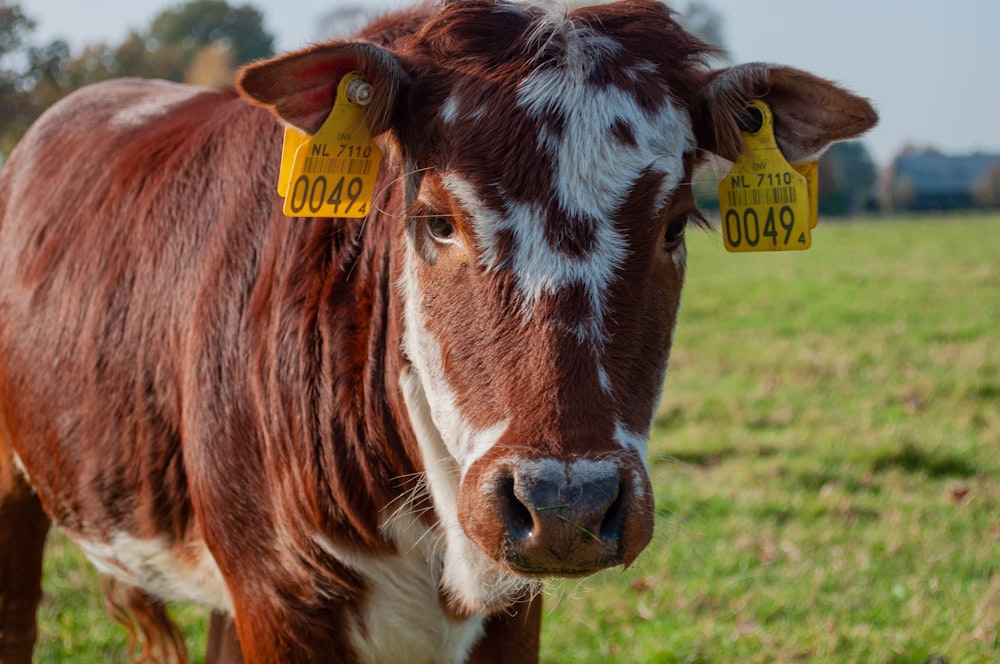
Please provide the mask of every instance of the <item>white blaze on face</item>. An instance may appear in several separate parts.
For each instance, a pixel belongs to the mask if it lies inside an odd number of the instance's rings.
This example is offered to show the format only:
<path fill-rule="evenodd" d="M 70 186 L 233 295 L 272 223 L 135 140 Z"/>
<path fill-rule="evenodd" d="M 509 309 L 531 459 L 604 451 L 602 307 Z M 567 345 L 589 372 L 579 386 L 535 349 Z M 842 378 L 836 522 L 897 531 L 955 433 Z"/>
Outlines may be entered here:
<path fill-rule="evenodd" d="M 591 311 L 571 334 L 592 347 L 601 389 L 610 395 L 613 386 L 603 363 L 608 294 L 618 271 L 630 258 L 624 220 L 615 217 L 640 178 L 649 174 L 661 176 L 661 185 L 649 207 L 652 214 L 665 204 L 685 173 L 684 156 L 695 144 L 688 114 L 668 101 L 648 111 L 626 89 L 589 84 L 589 69 L 622 46 L 583 27 L 563 33 L 567 40 L 565 61 L 559 67 L 541 68 L 520 82 L 517 105 L 537 122 L 536 145 L 552 163 L 551 191 L 540 192 L 538 201 L 527 201 L 501 189 L 495 192 L 507 202 L 496 209 L 485 204 L 481 187 L 497 187 L 496 182 L 472 182 L 460 172 L 441 172 L 441 183 L 469 217 L 482 270 L 510 270 L 527 318 L 543 297 L 557 294 L 569 287 L 584 288 Z M 533 588 L 500 569 L 464 533 L 458 519 L 457 500 L 460 478 L 508 431 L 508 419 L 483 429 L 473 428 L 459 410 L 456 395 L 445 372 L 441 347 L 426 323 L 419 274 L 422 262 L 412 243 L 407 243 L 400 286 L 405 302 L 404 351 L 413 366 L 399 377 L 412 424 L 421 449 L 428 483 L 445 541 L 441 585 L 469 606 L 490 605 Z M 560 224 L 559 215 L 567 223 L 586 225 L 587 251 L 572 254 L 553 246 L 545 224 Z M 636 452 L 645 462 L 646 432 L 635 433 L 618 423 L 613 437 L 622 449 Z M 440 115 L 447 125 L 456 122 L 462 105 L 454 94 L 445 100 Z M 637 80 L 652 72 L 652 63 L 641 63 L 625 74 Z M 574 472 L 592 470 L 591 466 L 574 466 Z M 564 463 L 548 460 L 565 472 Z"/>
<path fill-rule="evenodd" d="M 640 433 L 633 432 L 624 426 L 620 421 L 616 423 L 614 438 L 624 449 L 635 451 L 637 456 L 642 460 L 648 474 L 649 471 L 647 453 L 648 443 L 648 431 Z"/>
<path fill-rule="evenodd" d="M 592 313 L 571 332 L 594 349 L 602 389 L 610 394 L 611 384 L 601 358 L 605 342 L 604 328 L 608 293 L 619 267 L 628 260 L 629 246 L 614 217 L 637 181 L 646 172 L 663 176 L 652 208 L 662 206 L 684 176 L 684 155 L 695 145 L 689 115 L 668 101 L 654 111 L 644 110 L 633 96 L 618 87 L 598 87 L 588 83 L 587 63 L 598 59 L 586 57 L 567 58 L 567 67 L 539 70 L 520 83 L 518 103 L 539 121 L 538 146 L 552 157 L 554 190 L 544 195 L 554 197 L 569 223 L 586 224 L 594 242 L 587 253 L 575 256 L 554 248 L 546 234 L 547 215 L 552 208 L 548 199 L 532 203 L 510 201 L 500 210 L 486 208 L 476 187 L 456 173 L 445 174 L 442 181 L 449 193 L 459 200 L 471 218 L 485 269 L 508 268 L 513 272 L 527 317 L 540 298 L 577 283 L 585 287 Z M 612 51 L 620 46 L 606 38 L 597 38 L 587 46 L 592 51 Z M 638 443 L 641 434 L 618 435 L 622 447 L 644 449 L 645 441 Z M 501 237 L 514 236 L 513 256 L 502 256 Z M 546 127 L 545 117 L 561 117 L 559 135 Z M 684 250 L 678 247 L 672 258 L 679 272 L 683 272 Z M 648 73 L 653 64 L 638 64 L 632 74 Z M 624 129 L 632 140 L 624 141 L 618 131 Z"/>
<path fill-rule="evenodd" d="M 569 67 L 537 71 L 520 84 L 518 103 L 539 121 L 538 146 L 552 156 L 554 190 L 545 194 L 554 197 L 568 223 L 587 224 L 594 245 L 584 256 L 573 256 L 554 248 L 545 233 L 550 199 L 530 203 L 510 201 L 501 211 L 485 208 L 475 187 L 453 172 L 442 179 L 445 186 L 472 217 L 485 268 L 499 269 L 501 257 L 500 237 L 511 233 L 516 240 L 511 265 L 527 314 L 540 298 L 573 284 L 583 284 L 593 309 L 588 323 L 573 331 L 580 340 L 588 339 L 600 346 L 608 290 L 619 267 L 628 259 L 629 248 L 623 232 L 616 226 L 615 215 L 636 182 L 646 172 L 664 176 L 653 208 L 662 205 L 684 175 L 683 155 L 694 145 L 688 114 L 667 102 L 654 112 L 646 112 L 628 92 L 615 87 L 597 87 L 586 82 L 587 72 Z M 545 117 L 555 115 L 563 119 L 559 136 L 546 128 Z M 615 128 L 626 128 L 635 141 L 622 141 Z M 605 38 L 601 47 L 611 48 Z"/>
<path fill-rule="evenodd" d="M 453 600 L 473 611 L 504 606 L 537 590 L 537 582 L 515 577 L 489 558 L 465 533 L 460 523 L 457 507 L 460 469 L 432 415 L 426 385 L 415 372 L 407 370 L 400 377 L 400 385 L 406 402 L 410 420 L 420 448 L 428 484 L 438 519 L 437 529 L 444 539 L 443 551 L 438 551 L 442 565 L 440 584 Z"/>
<path fill-rule="evenodd" d="M 563 210 L 571 215 L 592 217 L 597 221 L 612 222 L 611 218 L 641 173 L 646 170 L 667 175 L 659 202 L 677 185 L 684 171 L 683 156 L 693 144 L 693 134 L 686 114 L 667 102 L 653 112 L 644 111 L 630 92 L 612 86 L 598 87 L 586 82 L 589 71 L 575 72 L 571 69 L 541 69 L 521 83 L 518 103 L 537 118 L 551 112 L 564 119 L 561 135 L 541 131 L 538 140 L 540 145 L 556 156 L 554 174 L 557 196 Z M 628 128 L 634 140 L 626 144 L 614 131 L 616 126 Z M 640 65 L 638 69 L 647 69 L 651 65 Z"/>
<path fill-rule="evenodd" d="M 590 314 L 570 332 L 593 349 L 602 388 L 608 394 L 612 387 L 603 363 L 608 293 L 619 268 L 628 260 L 630 248 L 623 229 L 616 224 L 616 214 L 639 179 L 646 173 L 663 176 L 652 209 L 662 206 L 684 176 L 684 155 L 694 145 L 689 115 L 667 100 L 658 109 L 646 110 L 628 90 L 613 86 L 597 86 L 589 82 L 591 69 L 622 46 L 612 39 L 582 28 L 567 32 L 565 66 L 541 68 L 520 82 L 517 104 L 537 120 L 536 146 L 550 156 L 553 188 L 535 202 L 509 200 L 500 210 L 485 206 L 477 185 L 456 172 L 442 173 L 442 183 L 470 217 L 484 269 L 511 269 L 528 318 L 538 300 L 568 287 L 582 285 L 589 298 Z M 405 348 L 424 386 L 432 420 L 462 474 L 507 430 L 507 420 L 481 431 L 469 426 L 458 409 L 455 396 L 444 372 L 440 346 L 425 326 L 415 250 L 407 249 L 403 279 L 406 298 Z M 586 253 L 573 255 L 552 246 L 545 225 L 560 222 L 546 217 L 555 209 L 565 215 L 566 223 L 586 224 L 591 243 Z M 447 122 L 456 120 L 459 104 L 454 95 L 446 100 L 441 114 Z M 636 80 L 654 71 L 652 63 L 640 63 L 624 74 Z M 513 237 L 512 254 L 504 254 L 503 240 Z M 632 436 L 619 441 L 624 448 L 636 447 Z"/>
<path fill-rule="evenodd" d="M 407 246 L 402 287 L 406 296 L 404 342 L 404 351 L 421 377 L 432 420 L 439 431 L 451 457 L 457 461 L 463 474 L 479 458 L 488 451 L 503 434 L 508 426 L 507 420 L 502 420 L 484 429 L 475 428 L 466 421 L 457 405 L 454 392 L 445 374 L 440 345 L 424 323 L 423 303 L 417 270 L 417 258 L 413 249 Z"/>

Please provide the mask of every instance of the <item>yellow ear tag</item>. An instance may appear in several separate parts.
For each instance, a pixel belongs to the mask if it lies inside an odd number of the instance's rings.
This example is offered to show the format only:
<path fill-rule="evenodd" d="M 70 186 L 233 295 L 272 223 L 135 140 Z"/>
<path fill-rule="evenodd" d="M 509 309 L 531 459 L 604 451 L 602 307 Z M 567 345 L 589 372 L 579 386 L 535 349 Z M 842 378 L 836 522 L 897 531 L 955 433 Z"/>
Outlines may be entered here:
<path fill-rule="evenodd" d="M 292 217 L 363 218 L 370 211 L 381 159 L 381 152 L 372 140 L 364 120 L 364 106 L 371 99 L 371 88 L 364 80 L 360 72 L 353 71 L 344 75 L 338 85 L 337 95 L 329 116 L 315 135 L 309 136 L 295 130 L 286 130 L 278 186 L 279 194 L 284 196 L 284 214 Z M 287 157 L 294 151 L 294 158 Z"/>
<path fill-rule="evenodd" d="M 810 205 L 809 216 L 809 223 L 811 230 L 816 227 L 818 220 L 818 160 L 811 161 L 792 165 L 794 169 L 806 177 Z"/>
<path fill-rule="evenodd" d="M 277 191 L 282 198 L 286 197 L 296 152 L 299 147 L 310 139 L 310 135 L 295 128 L 286 126 L 284 130 L 280 170 Z"/>
<path fill-rule="evenodd" d="M 743 131 L 743 147 L 731 171 L 718 185 L 724 243 L 729 252 L 747 252 L 805 250 L 811 247 L 810 219 L 812 207 L 807 177 L 789 164 L 776 144 L 773 131 L 773 118 L 767 104 L 755 99 L 750 105 L 758 110 L 763 119 L 759 131 Z"/>

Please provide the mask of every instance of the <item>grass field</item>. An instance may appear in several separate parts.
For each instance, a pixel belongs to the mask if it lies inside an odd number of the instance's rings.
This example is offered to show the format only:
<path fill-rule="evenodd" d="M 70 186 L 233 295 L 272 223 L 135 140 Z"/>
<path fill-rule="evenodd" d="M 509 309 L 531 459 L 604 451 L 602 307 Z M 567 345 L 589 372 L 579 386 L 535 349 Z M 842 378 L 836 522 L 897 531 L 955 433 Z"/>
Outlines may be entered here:
<path fill-rule="evenodd" d="M 1000 660 L 1000 217 L 906 218 L 819 225 L 808 253 L 727 255 L 717 234 L 690 233 L 688 283 L 665 395 L 651 440 L 651 466 L 658 499 L 658 528 L 654 542 L 631 569 L 553 585 L 547 593 L 542 662 L 923 662 L 943 658 L 952 664 Z M 104 616 L 96 577 L 65 539 L 52 537 L 37 662 L 125 661 L 123 633 Z M 197 661 L 204 639 L 197 609 L 184 608 L 181 621 L 191 626 L 191 647 Z"/>

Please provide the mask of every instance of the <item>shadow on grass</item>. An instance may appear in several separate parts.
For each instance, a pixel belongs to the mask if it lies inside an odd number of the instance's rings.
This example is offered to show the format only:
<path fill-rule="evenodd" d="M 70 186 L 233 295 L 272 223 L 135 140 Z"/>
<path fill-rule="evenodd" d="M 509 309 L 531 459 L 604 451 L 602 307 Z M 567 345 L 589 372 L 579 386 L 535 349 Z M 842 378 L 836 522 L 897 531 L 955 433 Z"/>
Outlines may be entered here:
<path fill-rule="evenodd" d="M 813 492 L 822 490 L 828 486 L 839 487 L 851 494 L 871 493 L 876 494 L 880 492 L 882 488 L 878 484 L 864 479 L 849 471 L 823 469 L 825 470 L 808 470 L 797 473 L 797 479 L 800 486 L 808 491 Z"/>
<path fill-rule="evenodd" d="M 749 509 L 755 518 L 765 520 L 779 526 L 785 525 L 792 522 L 800 522 L 804 521 L 813 523 L 820 519 L 827 519 L 838 523 L 855 524 L 861 522 L 877 522 L 881 515 L 878 510 L 853 505 L 845 507 L 841 506 L 825 506 L 805 508 L 774 504 L 766 504 Z"/>
<path fill-rule="evenodd" d="M 912 473 L 923 473 L 932 478 L 937 478 L 953 476 L 965 478 L 975 476 L 979 471 L 967 461 L 959 457 L 950 455 L 930 452 L 921 449 L 911 443 L 904 443 L 901 448 L 887 452 L 875 458 L 872 463 L 872 472 L 879 473 L 894 469 Z"/>
<path fill-rule="evenodd" d="M 778 449 L 770 446 L 756 446 L 743 449 L 731 446 L 707 450 L 687 451 L 675 451 L 669 454 L 656 455 L 651 461 L 655 464 L 664 463 L 678 463 L 682 465 L 704 468 L 711 468 L 736 457 L 757 458 L 767 458 L 778 454 Z"/>

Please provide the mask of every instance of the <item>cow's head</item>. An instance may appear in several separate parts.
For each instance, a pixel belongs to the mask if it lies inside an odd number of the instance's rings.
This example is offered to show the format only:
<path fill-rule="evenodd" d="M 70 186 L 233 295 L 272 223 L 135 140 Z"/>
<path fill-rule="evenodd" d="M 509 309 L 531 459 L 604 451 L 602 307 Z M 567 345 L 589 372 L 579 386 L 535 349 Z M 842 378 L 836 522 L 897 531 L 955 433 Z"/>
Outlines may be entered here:
<path fill-rule="evenodd" d="M 698 216 L 690 185 L 693 165 L 710 151 L 732 160 L 739 148 L 738 116 L 749 100 L 762 97 L 772 106 L 779 143 L 793 162 L 814 157 L 833 141 L 857 135 L 876 122 L 870 104 L 818 78 L 794 70 L 757 64 L 712 71 L 704 63 L 713 50 L 683 31 L 661 4 L 640 0 L 567 11 L 528 5 L 463 0 L 445 5 L 413 34 L 389 49 L 361 41 L 322 45 L 244 69 L 240 84 L 244 94 L 272 108 L 284 122 L 313 132 L 329 112 L 339 73 L 360 68 L 376 89 L 366 119 L 404 173 L 406 239 L 399 286 L 405 307 L 404 351 L 412 365 L 401 379 L 435 504 L 447 540 L 444 585 L 461 604 L 473 609 L 506 602 L 528 577 L 583 575 L 634 560 L 649 541 L 653 530 L 653 499 L 645 463 L 646 441 L 666 370 L 685 271 L 685 227 Z"/>

